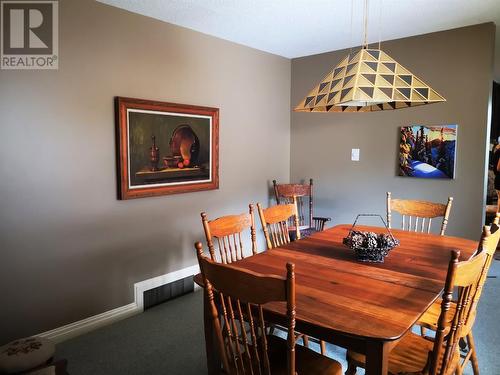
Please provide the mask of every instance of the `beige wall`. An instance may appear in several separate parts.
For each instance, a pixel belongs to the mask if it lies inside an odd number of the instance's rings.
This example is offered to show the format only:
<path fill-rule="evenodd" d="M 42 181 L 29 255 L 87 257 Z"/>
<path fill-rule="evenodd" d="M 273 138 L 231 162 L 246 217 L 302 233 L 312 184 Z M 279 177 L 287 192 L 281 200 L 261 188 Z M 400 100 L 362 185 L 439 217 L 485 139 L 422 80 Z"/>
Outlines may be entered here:
<path fill-rule="evenodd" d="M 291 125 L 291 180 L 297 181 L 311 177 L 315 179 L 317 214 L 333 217 L 333 223 L 352 223 L 357 213 L 385 213 L 385 191 L 392 191 L 394 196 L 443 201 L 450 195 L 455 198 L 448 233 L 476 239 L 480 234 L 484 188 L 485 153 L 487 137 L 487 112 L 491 88 L 493 62 L 494 24 L 491 23 L 386 42 L 382 43 L 382 49 L 415 74 L 423 79 L 446 98 L 448 102 L 393 111 L 350 114 L 293 113 Z M 455 179 L 446 181 L 396 177 L 397 157 L 399 146 L 399 127 L 412 124 L 458 124 L 458 140 Z M 313 86 L 349 52 L 337 51 L 292 60 L 292 80 L 291 105 L 296 105 Z M 360 148 L 361 160 L 357 162 L 350 161 L 351 148 Z"/>
<path fill-rule="evenodd" d="M 203 238 L 199 214 L 204 209 L 212 216 L 245 211 L 249 202 L 268 201 L 268 185 L 273 178 L 289 179 L 290 131 L 290 60 L 258 51 L 87 0 L 80 1 L 60 1 L 60 62 L 58 71 L 0 71 L 0 255 L 1 325 L 0 344 L 12 338 L 37 333 L 133 302 L 132 286 L 136 282 L 196 264 L 192 242 Z M 116 95 L 215 107 L 220 107 L 220 190 L 124 201 L 116 200 L 115 144 L 113 99 Z"/>

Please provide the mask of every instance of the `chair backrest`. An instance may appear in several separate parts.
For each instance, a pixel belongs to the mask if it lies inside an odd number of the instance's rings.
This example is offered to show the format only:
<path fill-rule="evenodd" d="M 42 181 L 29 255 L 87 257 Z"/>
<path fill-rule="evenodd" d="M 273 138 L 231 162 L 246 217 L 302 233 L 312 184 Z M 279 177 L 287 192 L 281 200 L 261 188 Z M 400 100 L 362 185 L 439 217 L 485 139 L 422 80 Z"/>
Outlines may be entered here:
<path fill-rule="evenodd" d="M 463 330 L 462 336 L 466 336 L 472 328 L 476 317 L 477 308 L 484 284 L 485 284 L 489 270 L 493 260 L 496 249 L 500 240 L 500 229 L 499 225 L 500 217 L 500 213 L 497 213 L 495 218 L 491 226 L 484 226 L 480 244 L 477 253 L 486 253 L 486 260 L 477 289 L 472 302 L 472 310 Z"/>
<path fill-rule="evenodd" d="M 231 215 L 225 216 L 209 221 L 205 212 L 201 212 L 202 222 L 211 259 L 215 261 L 227 264 L 241 259 L 245 257 L 244 244 L 242 240 L 242 233 L 250 229 L 252 252 L 251 256 L 257 253 L 255 224 L 254 209 L 252 203 L 249 206 L 249 213 L 245 213 L 237 215 Z"/>
<path fill-rule="evenodd" d="M 426 201 L 412 200 L 392 199 L 391 192 L 387 192 L 387 222 L 390 229 L 392 224 L 391 220 L 393 211 L 398 212 L 402 217 L 402 223 L 401 228 L 404 230 L 419 232 L 425 232 L 430 233 L 433 218 L 439 217 L 443 217 L 440 229 L 440 235 L 444 235 L 446 230 L 452 205 L 453 198 L 449 196 L 447 204 L 436 203 Z"/>
<path fill-rule="evenodd" d="M 462 331 L 466 326 L 470 316 L 474 312 L 475 306 L 475 295 L 480 292 L 480 285 L 482 276 L 486 265 L 487 255 L 484 251 L 475 255 L 469 260 L 460 262 L 458 261 L 460 254 L 458 251 L 452 251 L 451 259 L 449 265 L 442 300 L 441 311 L 436 332 L 433 350 L 431 354 L 430 369 L 429 375 L 441 375 L 448 374 L 453 368 L 452 366 L 457 363 L 459 356 L 459 341 L 464 335 Z M 458 290 L 455 310 L 450 310 L 454 289 Z"/>
<path fill-rule="evenodd" d="M 293 203 L 293 198 L 295 195 L 297 202 L 297 208 L 299 223 L 300 226 L 304 226 L 313 227 L 313 179 L 310 179 L 309 184 L 279 184 L 273 179 L 273 186 L 277 204 L 289 204 Z M 308 206 L 307 222 L 305 213 L 307 209 L 303 206 Z"/>
<path fill-rule="evenodd" d="M 265 209 L 262 209 L 261 205 L 257 203 L 258 210 L 260 219 L 266 240 L 267 248 L 268 250 L 291 242 L 289 228 L 289 222 L 291 221 L 295 224 L 293 229 L 296 234 L 296 239 L 300 239 L 300 233 L 298 219 L 296 199 L 292 198 L 294 203 L 290 204 L 275 205 Z"/>
<path fill-rule="evenodd" d="M 268 355 L 268 347 L 266 337 L 266 325 L 263 312 L 262 305 L 269 302 L 277 301 L 286 302 L 288 324 L 287 353 L 287 375 L 295 375 L 295 285 L 294 266 L 291 262 L 286 264 L 286 278 L 273 275 L 264 275 L 232 266 L 214 262 L 203 255 L 202 243 L 197 242 L 195 246 L 208 300 L 210 305 L 210 315 L 216 336 L 218 347 L 225 373 L 230 375 L 237 374 L 259 374 L 270 375 L 272 371 Z"/>
<path fill-rule="evenodd" d="M 483 234 L 481 238 L 480 245 L 478 251 L 479 252 L 485 251 L 489 258 L 489 265 L 491 265 L 491 261 L 495 253 L 500 237 L 500 231 L 498 231 L 499 227 L 500 217 L 500 213 L 497 213 L 491 225 L 492 226 L 484 226 L 483 230 Z"/>

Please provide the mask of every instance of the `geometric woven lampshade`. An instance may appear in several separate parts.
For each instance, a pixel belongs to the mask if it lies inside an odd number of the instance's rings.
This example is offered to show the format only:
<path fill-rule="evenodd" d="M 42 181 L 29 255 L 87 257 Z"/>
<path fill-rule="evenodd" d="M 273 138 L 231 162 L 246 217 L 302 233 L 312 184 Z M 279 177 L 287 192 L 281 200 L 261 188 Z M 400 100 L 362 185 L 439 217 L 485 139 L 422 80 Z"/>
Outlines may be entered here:
<path fill-rule="evenodd" d="M 305 112 L 362 112 L 398 109 L 446 101 L 447 100 L 380 49 L 370 49 L 364 48 L 345 57 L 295 108 L 294 111 Z"/>

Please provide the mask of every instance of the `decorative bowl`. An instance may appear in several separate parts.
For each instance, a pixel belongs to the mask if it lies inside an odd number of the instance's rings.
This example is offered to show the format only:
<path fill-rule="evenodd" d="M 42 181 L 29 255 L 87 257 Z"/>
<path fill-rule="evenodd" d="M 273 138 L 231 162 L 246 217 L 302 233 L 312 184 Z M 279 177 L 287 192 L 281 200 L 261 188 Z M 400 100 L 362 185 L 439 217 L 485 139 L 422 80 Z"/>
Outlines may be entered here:
<path fill-rule="evenodd" d="M 343 239 L 343 244 L 355 251 L 356 260 L 363 262 L 383 263 L 385 258 L 392 249 L 399 245 L 399 241 L 393 236 L 387 225 L 381 216 L 376 214 L 359 214 L 350 230 L 348 236 Z M 378 216 L 384 224 L 388 233 L 378 233 L 354 230 L 356 224 L 360 216 Z"/>

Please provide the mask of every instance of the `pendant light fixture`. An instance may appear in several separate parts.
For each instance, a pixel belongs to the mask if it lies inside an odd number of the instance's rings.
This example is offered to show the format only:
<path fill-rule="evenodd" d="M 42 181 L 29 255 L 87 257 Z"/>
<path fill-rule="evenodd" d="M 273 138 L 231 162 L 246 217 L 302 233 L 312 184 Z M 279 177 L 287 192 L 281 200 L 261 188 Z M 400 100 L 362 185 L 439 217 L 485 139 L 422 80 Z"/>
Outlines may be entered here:
<path fill-rule="evenodd" d="M 447 101 L 439 94 L 428 85 L 380 49 L 380 40 L 378 49 L 368 49 L 367 35 L 368 13 L 368 0 L 365 0 L 364 19 L 364 41 L 361 50 L 350 53 L 322 79 L 318 85 L 295 107 L 294 111 L 301 112 L 360 112 L 389 110 Z"/>

